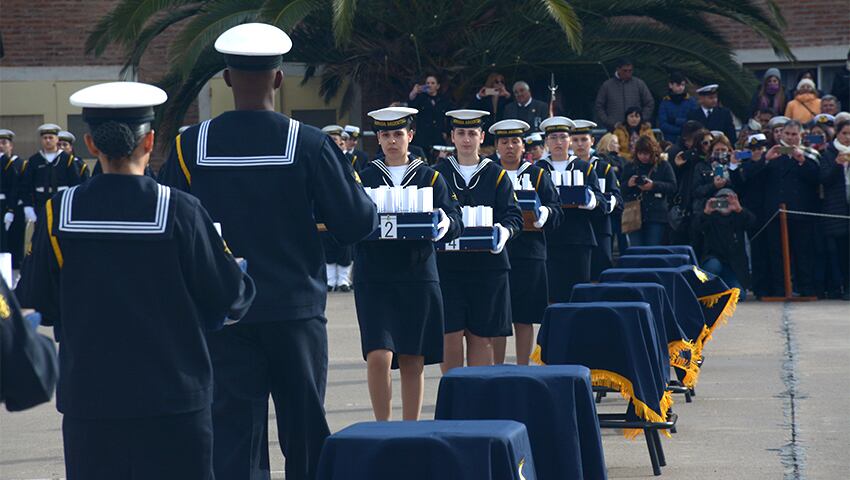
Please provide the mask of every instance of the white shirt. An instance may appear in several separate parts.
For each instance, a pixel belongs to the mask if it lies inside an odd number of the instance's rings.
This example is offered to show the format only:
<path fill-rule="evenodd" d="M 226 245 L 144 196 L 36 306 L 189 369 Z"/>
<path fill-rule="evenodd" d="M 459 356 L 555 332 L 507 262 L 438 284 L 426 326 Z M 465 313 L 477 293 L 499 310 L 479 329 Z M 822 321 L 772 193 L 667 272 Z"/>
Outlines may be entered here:
<path fill-rule="evenodd" d="M 50 153 L 42 151 L 41 153 L 48 162 L 49 163 L 53 163 L 58 156 L 59 155 L 59 151 L 54 152 Z"/>
<path fill-rule="evenodd" d="M 462 165 L 458 164 L 459 168 L 460 168 L 460 172 L 466 183 L 469 184 L 470 180 L 478 166 L 479 165 Z"/>
<path fill-rule="evenodd" d="M 513 183 L 514 184 L 518 183 L 517 182 L 518 176 L 518 171 L 516 170 L 508 170 L 506 169 L 505 171 Z"/>
<path fill-rule="evenodd" d="M 555 170 L 559 172 L 565 172 L 570 164 L 570 160 L 558 161 L 552 160 L 550 159 L 551 162 Z"/>
<path fill-rule="evenodd" d="M 517 102 L 520 107 L 528 107 L 531 103 L 533 99 L 533 98 L 530 97 L 528 101 L 526 103 L 522 104 L 518 102 Z"/>
<path fill-rule="evenodd" d="M 701 107 L 703 112 L 706 117 L 708 117 L 713 109 L 707 109 L 703 107 Z"/>
<path fill-rule="evenodd" d="M 407 165 L 401 165 L 399 166 L 386 166 L 391 176 L 394 186 L 398 186 L 402 185 L 405 172 L 407 168 Z"/>

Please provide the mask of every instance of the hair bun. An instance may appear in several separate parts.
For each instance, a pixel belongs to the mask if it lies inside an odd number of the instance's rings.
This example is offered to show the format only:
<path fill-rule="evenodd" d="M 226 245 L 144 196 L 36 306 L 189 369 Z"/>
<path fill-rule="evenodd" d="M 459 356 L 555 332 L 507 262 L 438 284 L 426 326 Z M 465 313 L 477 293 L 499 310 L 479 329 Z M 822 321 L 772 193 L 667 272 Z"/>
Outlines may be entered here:
<path fill-rule="evenodd" d="M 136 134 L 127 124 L 114 121 L 107 121 L 96 126 L 91 133 L 95 146 L 111 160 L 118 160 L 129 156 L 137 146 L 138 138 Z"/>

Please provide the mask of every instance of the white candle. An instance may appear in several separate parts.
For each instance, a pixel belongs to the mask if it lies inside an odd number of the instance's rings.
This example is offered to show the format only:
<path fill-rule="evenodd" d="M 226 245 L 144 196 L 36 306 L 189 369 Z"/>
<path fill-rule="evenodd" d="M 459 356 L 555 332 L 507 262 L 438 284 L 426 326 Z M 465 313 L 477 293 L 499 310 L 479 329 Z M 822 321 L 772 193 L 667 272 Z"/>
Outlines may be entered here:
<path fill-rule="evenodd" d="M 583 186 L 584 184 L 584 177 L 583 172 L 577 170 L 572 171 L 573 177 L 573 185 L 576 186 Z"/>

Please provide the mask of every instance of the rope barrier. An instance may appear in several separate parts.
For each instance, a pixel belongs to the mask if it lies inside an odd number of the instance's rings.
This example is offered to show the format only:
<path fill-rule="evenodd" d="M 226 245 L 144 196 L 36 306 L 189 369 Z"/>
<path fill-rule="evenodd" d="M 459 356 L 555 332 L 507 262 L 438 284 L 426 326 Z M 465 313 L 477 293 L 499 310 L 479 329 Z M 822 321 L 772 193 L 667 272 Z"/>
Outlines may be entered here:
<path fill-rule="evenodd" d="M 783 209 L 780 208 L 776 211 L 750 239 L 751 241 L 758 237 L 781 211 L 782 212 L 789 214 L 826 218 L 843 219 L 850 220 L 850 216 L 845 215 L 827 214 L 823 213 L 799 211 Z"/>

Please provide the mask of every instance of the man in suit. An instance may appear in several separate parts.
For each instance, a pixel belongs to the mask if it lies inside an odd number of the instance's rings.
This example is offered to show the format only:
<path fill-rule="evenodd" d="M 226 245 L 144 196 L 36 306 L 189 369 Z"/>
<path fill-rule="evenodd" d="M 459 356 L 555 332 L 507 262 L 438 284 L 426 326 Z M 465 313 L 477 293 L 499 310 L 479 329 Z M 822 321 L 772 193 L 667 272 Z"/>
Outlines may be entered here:
<path fill-rule="evenodd" d="M 516 81 L 513 86 L 513 90 L 515 101 L 510 103 L 505 107 L 504 118 L 521 120 L 529 124 L 535 130 L 539 127 L 540 123 L 549 116 L 548 111 L 548 104 L 542 101 L 533 99 L 531 95 L 529 84 L 524 81 Z"/>
<path fill-rule="evenodd" d="M 698 98 L 699 108 L 692 110 L 688 113 L 687 119 L 698 121 L 707 129 L 711 131 L 722 131 L 734 146 L 736 142 L 736 132 L 731 111 L 726 108 L 719 105 L 717 92 L 720 87 L 716 84 L 712 84 L 704 86 L 697 90 Z"/>

